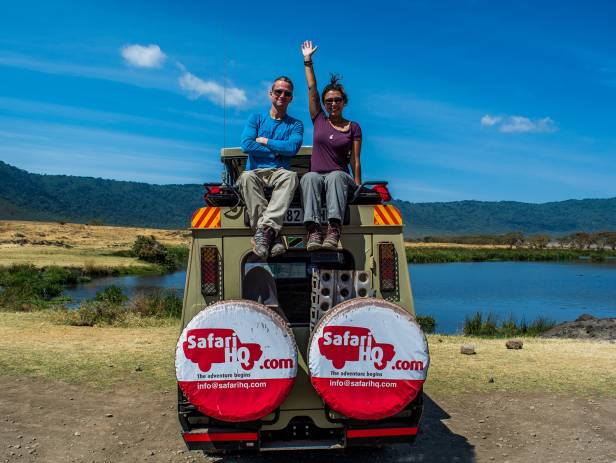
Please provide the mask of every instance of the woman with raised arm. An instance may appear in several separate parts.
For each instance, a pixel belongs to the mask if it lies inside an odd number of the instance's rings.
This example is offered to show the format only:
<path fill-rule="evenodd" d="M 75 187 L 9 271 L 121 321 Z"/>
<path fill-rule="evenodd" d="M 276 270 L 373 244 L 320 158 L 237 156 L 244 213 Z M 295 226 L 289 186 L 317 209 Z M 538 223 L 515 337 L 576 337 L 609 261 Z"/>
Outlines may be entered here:
<path fill-rule="evenodd" d="M 308 231 L 307 251 L 322 249 L 337 249 L 341 234 L 341 228 L 346 208 L 348 194 L 361 184 L 361 168 L 360 157 L 362 133 L 359 125 L 344 118 L 343 109 L 348 102 L 348 97 L 336 74 L 332 76 L 319 97 L 313 65 L 313 55 L 319 47 L 306 40 L 302 45 L 302 51 L 309 96 L 309 112 L 314 125 L 313 138 L 313 146 L 310 167 L 310 171 L 301 178 L 301 186 L 304 211 L 304 222 Z M 322 209 L 321 198 L 324 189 L 326 200 L 326 217 L 321 217 Z M 323 239 L 322 220 L 327 219 L 327 231 Z M 353 173 L 353 178 L 348 172 L 349 162 Z M 322 110 L 321 101 L 324 105 L 326 113 Z"/>

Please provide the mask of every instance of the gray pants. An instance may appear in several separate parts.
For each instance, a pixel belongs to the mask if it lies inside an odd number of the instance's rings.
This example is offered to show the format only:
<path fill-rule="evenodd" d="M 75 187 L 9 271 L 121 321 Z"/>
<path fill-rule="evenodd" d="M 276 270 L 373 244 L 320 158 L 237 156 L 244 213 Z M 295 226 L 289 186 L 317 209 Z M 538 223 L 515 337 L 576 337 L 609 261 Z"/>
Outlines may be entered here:
<path fill-rule="evenodd" d="M 323 219 L 336 219 L 342 222 L 344 217 L 347 201 L 347 196 L 350 190 L 355 187 L 355 183 L 352 177 L 348 173 L 341 171 L 334 171 L 326 174 L 322 174 L 314 172 L 310 172 L 304 175 L 301 179 L 302 200 L 304 209 L 304 222 L 311 222 L 321 223 Z M 322 203 L 321 199 L 323 189 L 325 189 L 326 199 L 327 217 L 321 217 Z"/>
<path fill-rule="evenodd" d="M 297 173 L 283 168 L 264 168 L 245 171 L 241 174 L 236 183 L 244 200 L 252 228 L 267 226 L 279 232 L 282 227 L 284 215 L 289 207 L 298 184 Z M 265 197 L 264 191 L 265 187 L 272 187 L 273 191 L 269 203 Z"/>

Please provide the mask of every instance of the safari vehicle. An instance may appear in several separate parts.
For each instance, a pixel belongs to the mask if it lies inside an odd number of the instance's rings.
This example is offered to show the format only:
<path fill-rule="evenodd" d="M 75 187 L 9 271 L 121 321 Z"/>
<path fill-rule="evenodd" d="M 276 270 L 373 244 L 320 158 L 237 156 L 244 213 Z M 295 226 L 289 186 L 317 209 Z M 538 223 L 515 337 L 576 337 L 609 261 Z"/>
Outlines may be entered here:
<path fill-rule="evenodd" d="M 264 416 L 244 418 L 229 415 L 229 420 L 214 415 L 220 410 L 219 404 L 232 380 L 188 385 L 181 381 L 182 367 L 175 363 L 181 388 L 178 388 L 178 416 L 188 449 L 209 451 L 339 449 L 367 445 L 372 447 L 394 442 L 414 442 L 422 413 L 422 380 L 414 383 L 414 398 L 395 404 L 386 417 L 370 414 L 381 391 L 375 391 L 374 400 L 363 392 L 357 398 L 343 392 L 338 398 L 349 401 L 347 408 L 327 405 L 319 385 L 327 387 L 337 381 L 348 386 L 349 379 L 323 379 L 325 383 L 318 383 L 314 373 L 311 378 L 312 358 L 320 354 L 335 363 L 331 370 L 355 363 L 362 358 L 374 364 L 376 378 L 388 363 L 396 370 L 422 370 L 424 380 L 427 360 L 393 360 L 394 348 L 376 339 L 375 329 L 342 326 L 324 327 L 323 335 L 309 352 L 314 332 L 322 320 L 339 305 L 355 311 L 354 304 L 369 301 L 373 305 L 395 305 L 392 312 L 397 317 L 406 317 L 413 323 L 414 307 L 407 267 L 400 214 L 394 206 L 386 204 L 390 199 L 386 182 L 365 182 L 349 199 L 339 249 L 307 252 L 305 248 L 306 232 L 303 223 L 299 187 L 286 215 L 282 235 L 288 247 L 287 253 L 263 261 L 252 253 L 252 233 L 242 201 L 233 186 L 245 167 L 247 156 L 234 147 L 220 150 L 224 168 L 222 183 L 205 185 L 205 205 L 192 215 L 192 237 L 183 304 L 182 328 L 185 334 L 178 343 L 178 356 L 191 365 L 204 365 L 196 374 L 199 379 L 232 377 L 223 373 L 217 376 L 210 373 L 221 361 L 239 361 L 236 378 L 253 369 L 261 372 L 263 368 L 294 368 L 284 399 Z M 258 305 L 276 324 L 275 328 L 288 337 L 297 357 L 262 359 L 263 350 L 256 344 L 247 344 L 246 337 L 258 323 L 251 323 L 241 335 L 236 326 L 233 331 L 208 321 L 213 327 L 190 328 L 200 316 L 215 308 L 235 323 L 243 323 L 244 311 Z M 308 171 L 311 148 L 304 146 L 292 160 L 291 168 L 301 176 Z M 242 390 L 231 401 L 251 407 L 260 400 L 253 389 Z M 210 394 L 197 404 L 189 396 L 205 391 Z M 349 383 L 374 384 L 372 378 L 363 378 Z M 203 356 L 194 359 L 195 351 L 190 349 L 201 345 Z M 259 371 L 254 360 L 262 361 Z"/>

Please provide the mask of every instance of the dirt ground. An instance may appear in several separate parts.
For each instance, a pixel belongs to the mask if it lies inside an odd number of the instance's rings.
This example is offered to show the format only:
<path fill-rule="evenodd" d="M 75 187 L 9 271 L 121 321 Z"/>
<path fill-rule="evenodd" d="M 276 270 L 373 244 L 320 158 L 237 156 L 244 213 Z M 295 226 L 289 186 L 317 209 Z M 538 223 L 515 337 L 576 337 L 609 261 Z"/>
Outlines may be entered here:
<path fill-rule="evenodd" d="M 102 391 L 51 380 L 0 376 L 0 462 L 207 462 L 211 461 L 240 462 L 334 461 L 359 463 L 384 462 L 587 462 L 616 462 L 616 399 L 589 399 L 578 396 L 546 395 L 510 395 L 499 392 L 453 398 L 428 396 L 421 432 L 415 445 L 395 445 L 379 451 L 362 451 L 348 455 L 337 453 L 282 453 L 243 457 L 208 458 L 200 453 L 187 451 L 179 435 L 174 392 L 148 392 L 130 385 Z"/>

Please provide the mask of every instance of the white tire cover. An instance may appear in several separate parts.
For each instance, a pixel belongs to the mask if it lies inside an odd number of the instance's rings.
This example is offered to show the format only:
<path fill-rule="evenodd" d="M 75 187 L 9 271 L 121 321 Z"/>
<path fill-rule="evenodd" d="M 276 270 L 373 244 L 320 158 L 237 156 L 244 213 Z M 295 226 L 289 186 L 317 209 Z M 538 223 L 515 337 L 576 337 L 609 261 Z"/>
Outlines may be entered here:
<path fill-rule="evenodd" d="M 319 395 L 330 408 L 350 418 L 370 420 L 382 419 L 400 412 L 417 396 L 426 378 L 429 364 L 429 353 L 426 338 L 412 315 L 398 306 L 381 299 L 364 298 L 349 300 L 334 307 L 319 321 L 310 340 L 308 357 L 312 383 Z"/>
<path fill-rule="evenodd" d="M 284 401 L 291 389 L 297 372 L 297 348 L 292 332 L 285 321 L 275 312 L 261 304 L 244 300 L 220 301 L 205 308 L 190 321 L 183 331 L 178 341 L 176 351 L 176 374 L 179 385 L 191 403 L 206 415 L 224 421 L 237 422 L 254 420 L 264 417 L 273 411 Z"/>

